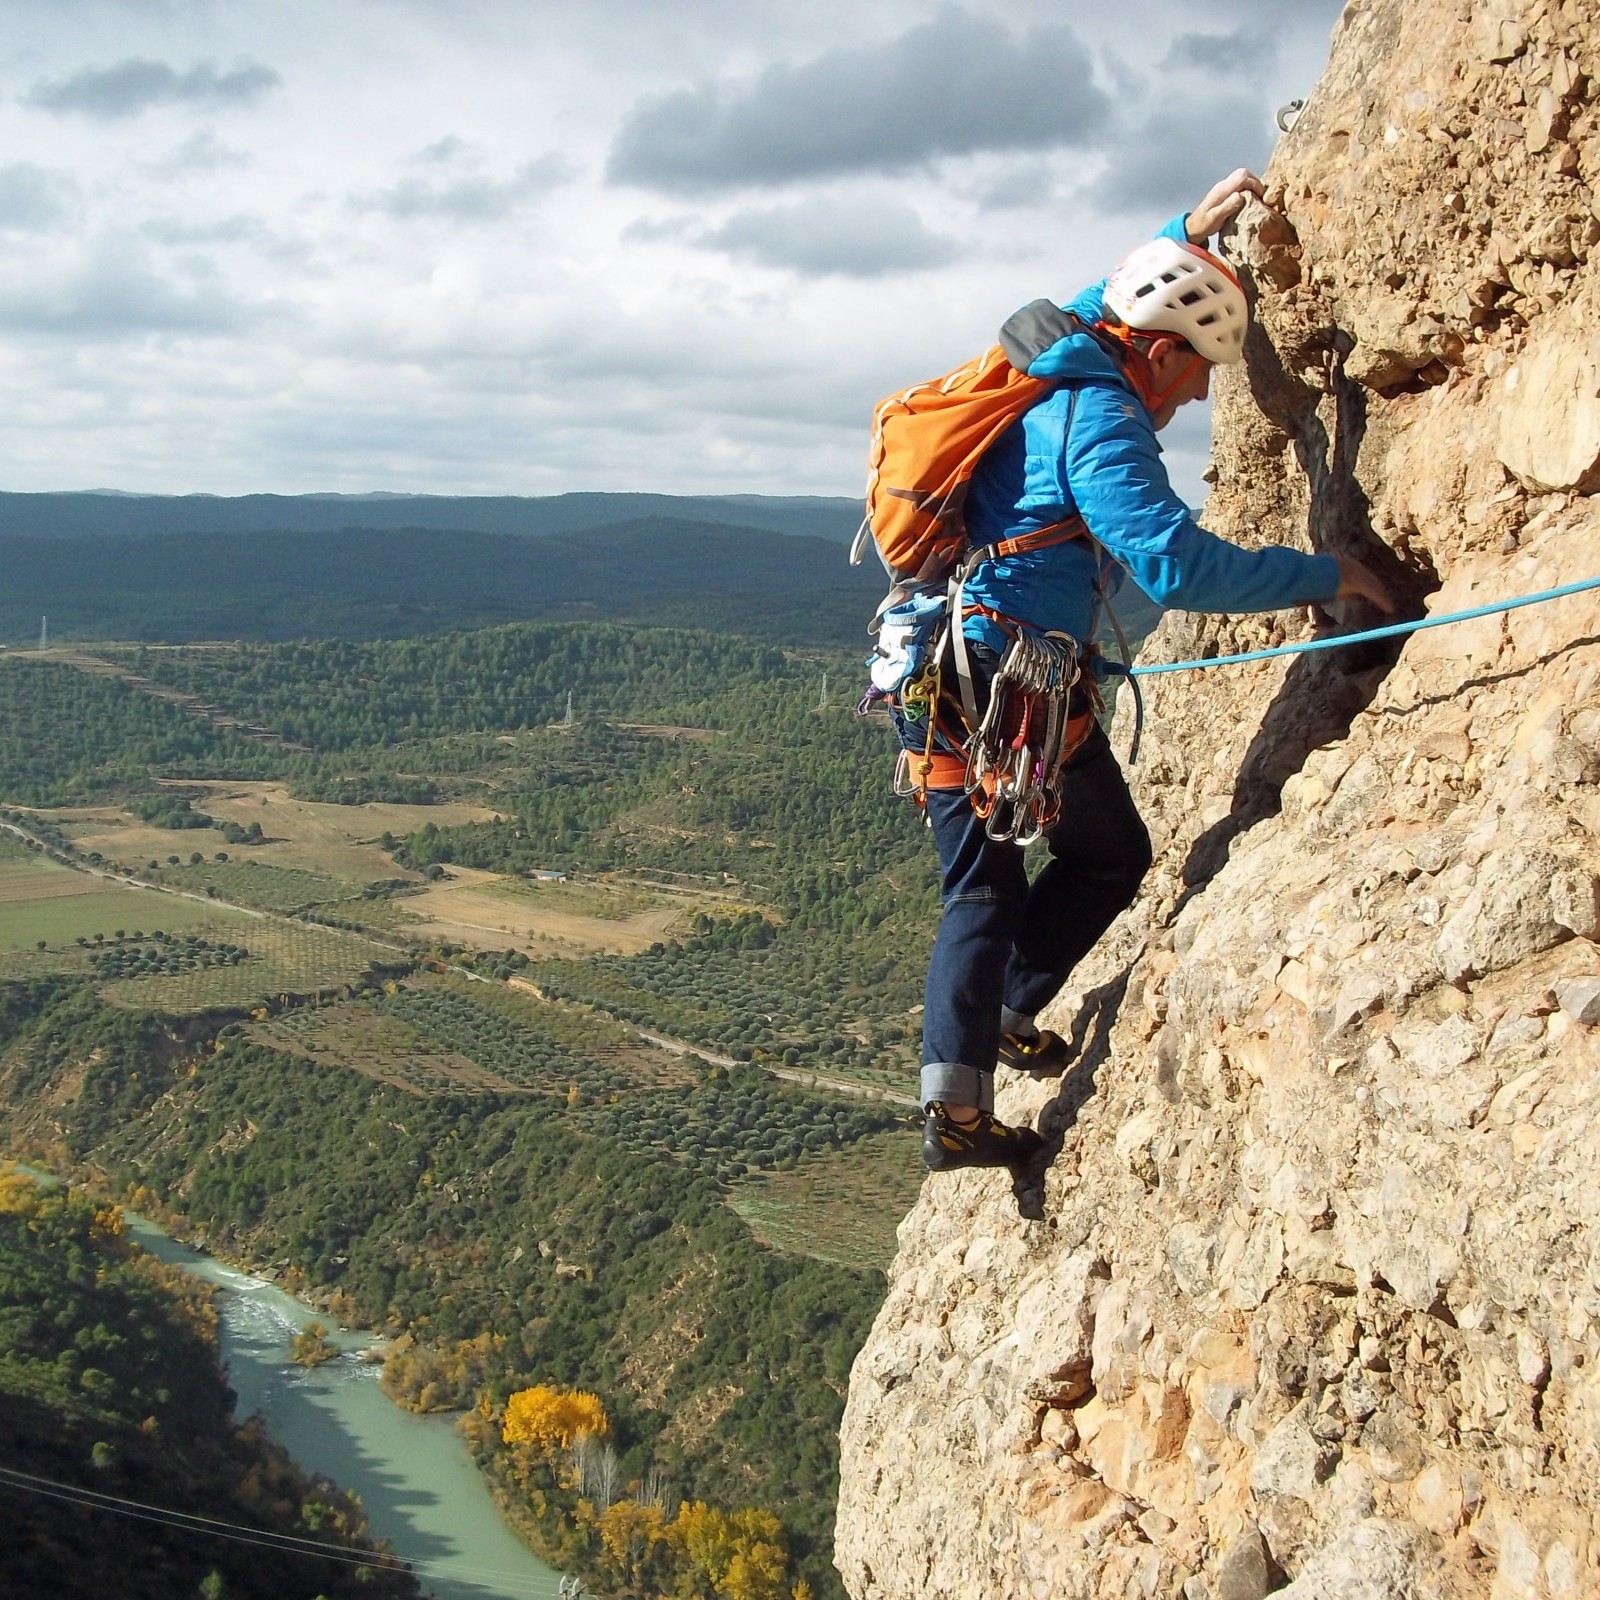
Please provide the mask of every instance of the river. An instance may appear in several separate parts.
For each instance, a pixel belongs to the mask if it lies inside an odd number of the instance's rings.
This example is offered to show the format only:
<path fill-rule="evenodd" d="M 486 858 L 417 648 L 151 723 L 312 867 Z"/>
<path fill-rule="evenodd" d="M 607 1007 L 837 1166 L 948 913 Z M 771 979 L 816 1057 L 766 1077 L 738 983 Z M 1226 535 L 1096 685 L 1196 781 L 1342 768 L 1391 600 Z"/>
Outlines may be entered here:
<path fill-rule="evenodd" d="M 362 1499 L 373 1534 L 386 1538 L 396 1554 L 411 1565 L 424 1589 L 444 1600 L 556 1600 L 560 1577 L 536 1558 L 502 1523 L 467 1449 L 448 1418 L 413 1415 L 390 1401 L 379 1386 L 379 1366 L 361 1361 L 355 1353 L 371 1344 L 371 1335 L 336 1330 L 330 1337 L 347 1353 L 311 1370 L 290 1361 L 291 1337 L 314 1318 L 327 1326 L 330 1320 L 267 1282 L 238 1271 L 175 1241 L 146 1219 L 129 1216 L 129 1229 L 146 1250 L 219 1288 L 220 1350 L 241 1418 L 259 1412 L 271 1438 L 284 1447 L 305 1470 L 324 1474 Z"/>

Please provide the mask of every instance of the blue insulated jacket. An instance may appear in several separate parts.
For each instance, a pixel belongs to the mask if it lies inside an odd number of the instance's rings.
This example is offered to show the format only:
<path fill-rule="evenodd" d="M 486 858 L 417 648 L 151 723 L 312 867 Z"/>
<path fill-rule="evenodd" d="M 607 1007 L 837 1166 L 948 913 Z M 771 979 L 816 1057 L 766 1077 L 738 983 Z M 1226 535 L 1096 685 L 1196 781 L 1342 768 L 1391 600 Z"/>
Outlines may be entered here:
<path fill-rule="evenodd" d="M 981 565 L 966 584 L 965 600 L 1040 630 L 1060 630 L 1086 640 L 1094 624 L 1096 578 L 1113 591 L 1125 571 L 1150 599 L 1163 606 L 1205 612 L 1267 611 L 1334 596 L 1341 580 L 1336 560 L 1279 546 L 1248 551 L 1204 530 L 1171 487 L 1151 416 L 1107 351 L 1085 333 L 1061 338 L 1030 364 L 1030 375 L 1065 378 L 1064 385 L 1029 410 L 992 445 L 972 478 L 965 509 L 970 543 L 980 546 L 1049 526 L 1078 511 L 1112 562 L 1105 573 L 1090 542 L 1078 540 Z M 967 617 L 963 632 L 1000 652 L 1007 642 L 1003 630 L 980 612 Z M 1066 307 L 1087 323 L 1102 316 L 1103 279 Z M 1176 217 L 1160 233 L 1184 240 L 1186 218 Z"/>

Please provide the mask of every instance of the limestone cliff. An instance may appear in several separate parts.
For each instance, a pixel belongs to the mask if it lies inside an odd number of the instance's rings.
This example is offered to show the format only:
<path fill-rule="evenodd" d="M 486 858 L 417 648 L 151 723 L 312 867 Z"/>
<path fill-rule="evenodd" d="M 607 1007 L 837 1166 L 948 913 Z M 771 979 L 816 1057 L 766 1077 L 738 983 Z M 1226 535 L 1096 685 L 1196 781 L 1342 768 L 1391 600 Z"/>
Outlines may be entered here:
<path fill-rule="evenodd" d="M 1132 775 L 1159 851 L 1148 890 L 1049 1014 L 1083 1045 L 1079 1065 L 1058 1083 L 1003 1076 L 1000 1110 L 1061 1138 L 1033 1221 L 994 1172 L 932 1178 L 905 1224 L 885 1306 L 854 1371 L 844 1433 L 837 1559 L 855 1600 L 1001 1596 L 1357 1597 L 1600 1595 L 1600 897 L 1600 603 L 1592 593 L 1370 647 L 1151 679 L 1146 752 Z M 1600 574 L 1600 32 L 1591 0 L 1352 0 L 1335 31 L 1330 65 L 1269 171 L 1279 210 L 1252 207 L 1231 243 L 1260 296 L 1246 367 L 1220 385 L 1211 526 L 1242 542 L 1301 542 L 1380 563 L 1415 614 L 1447 612 Z M 1305 617 L 1167 619 L 1146 659 L 1225 653 L 1305 636 Z"/>

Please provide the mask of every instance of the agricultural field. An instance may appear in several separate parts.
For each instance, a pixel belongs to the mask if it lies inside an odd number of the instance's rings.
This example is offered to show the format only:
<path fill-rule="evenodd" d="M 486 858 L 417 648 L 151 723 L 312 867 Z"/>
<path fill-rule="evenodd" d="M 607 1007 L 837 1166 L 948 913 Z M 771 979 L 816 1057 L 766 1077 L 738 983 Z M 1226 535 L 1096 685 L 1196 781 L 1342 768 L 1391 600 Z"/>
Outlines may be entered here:
<path fill-rule="evenodd" d="M 577 1119 L 582 1128 L 641 1156 L 669 1157 L 714 1175 L 724 1183 L 732 1183 L 753 1170 L 788 1168 L 815 1160 L 828 1151 L 845 1151 L 902 1119 L 882 1105 L 858 1100 L 840 1100 L 792 1089 L 755 1067 L 711 1068 L 692 1090 L 671 1094 L 641 1095 L 584 1108 Z"/>
<path fill-rule="evenodd" d="M 421 973 L 387 987 L 383 997 L 299 1007 L 280 1016 L 255 1020 L 244 1029 L 249 1039 L 330 1068 L 351 1070 L 423 1097 L 441 1094 L 541 1093 L 565 1099 L 572 1108 L 642 1091 L 692 1088 L 695 1077 L 682 1059 L 643 1043 L 611 1019 L 578 1007 L 539 1000 L 495 983 L 476 983 L 454 974 Z"/>
<path fill-rule="evenodd" d="M 223 823 L 232 822 L 245 829 L 258 822 L 266 836 L 261 844 L 247 846 L 251 861 L 359 884 L 408 875 L 397 869 L 379 842 L 385 832 L 402 837 L 432 822 L 441 828 L 492 820 L 498 814 L 484 807 L 460 804 L 410 805 L 376 803 L 352 806 L 298 800 L 281 785 L 266 783 L 199 783 L 173 786 L 194 797 L 193 806 Z M 96 850 L 116 861 L 134 865 L 199 848 L 208 856 L 226 845 L 220 833 L 210 829 L 176 830 L 149 826 L 127 812 L 99 806 L 40 813 L 41 817 L 61 827 L 83 853 Z"/>
<path fill-rule="evenodd" d="M 504 984 L 475 982 L 452 973 L 436 975 L 422 971 L 405 980 L 406 990 L 424 992 L 431 988 L 442 988 L 520 1027 L 544 1034 L 575 1054 L 585 1054 L 624 1073 L 634 1087 L 649 1089 L 688 1088 L 697 1080 L 685 1058 L 642 1041 L 633 1030 L 600 1011 L 536 995 L 516 977 Z"/>
<path fill-rule="evenodd" d="M 353 1071 L 421 1097 L 443 1094 L 527 1093 L 529 1087 L 511 1082 L 458 1053 L 446 1049 L 397 1015 L 386 1015 L 364 1002 L 350 1001 L 319 1007 L 304 1007 L 275 1018 L 253 1021 L 243 1031 L 250 1040 L 329 1068 Z"/>
<path fill-rule="evenodd" d="M 0 959 L 7 977 L 39 976 L 50 972 L 87 970 L 87 955 L 77 940 L 113 939 L 120 929 L 143 928 L 188 931 L 217 919 L 218 910 L 195 901 L 133 889 L 111 879 L 69 869 L 32 852 L 8 850 L 0 859 Z"/>
<path fill-rule="evenodd" d="M 374 972 L 404 964 L 405 957 L 353 935 L 310 925 L 272 919 L 216 916 L 212 922 L 201 922 L 194 931 L 213 943 L 243 945 L 249 957 L 236 965 L 200 966 L 193 970 L 136 977 L 104 984 L 98 991 L 104 999 L 126 1009 L 184 1015 L 216 1010 L 244 1010 L 283 994 L 311 994 L 358 983 Z"/>
<path fill-rule="evenodd" d="M 601 879 L 559 882 L 517 879 L 463 866 L 451 866 L 447 879 L 405 899 L 403 913 L 418 919 L 434 936 L 459 944 L 494 948 L 513 947 L 531 955 L 637 954 L 670 936 L 699 906 L 674 892 L 653 892 L 637 886 L 617 887 Z"/>
<path fill-rule="evenodd" d="M 488 1072 L 522 1089 L 565 1096 L 571 1106 L 593 1101 L 614 1102 L 637 1087 L 633 1079 L 615 1059 L 602 1060 L 574 1042 L 560 1040 L 542 1028 L 517 1022 L 454 988 L 427 986 L 415 989 L 402 987 L 372 1003 L 384 1017 L 400 1020 L 443 1049 L 457 1052 Z"/>
<path fill-rule="evenodd" d="M 414 939 L 482 948 L 514 948 L 534 956 L 634 955 L 645 951 L 708 910 L 723 914 L 754 909 L 724 892 L 593 874 L 566 880 L 539 880 L 455 865 L 436 883 L 394 862 L 381 838 L 493 820 L 493 810 L 465 804 L 409 805 L 376 803 L 349 806 L 293 799 L 283 787 L 267 783 L 201 784 L 176 785 L 202 813 L 245 829 L 259 823 L 264 836 L 260 843 L 230 844 L 214 828 L 163 828 L 110 805 L 37 812 L 41 822 L 59 828 L 79 851 L 131 869 L 146 879 L 250 908 L 286 913 L 310 910 Z M 363 895 L 371 885 L 409 883 L 415 890 L 392 902 Z"/>
<path fill-rule="evenodd" d="M 909 1127 L 873 1134 L 844 1150 L 823 1152 L 792 1170 L 751 1174 L 735 1186 L 727 1202 L 760 1241 L 775 1249 L 857 1269 L 886 1271 L 897 1249 L 897 1226 L 914 1204 L 924 1174 L 916 1132 Z"/>
<path fill-rule="evenodd" d="M 139 876 L 185 892 L 207 894 L 214 890 L 217 897 L 231 903 L 286 915 L 347 900 L 359 892 L 359 884 L 292 867 L 269 864 L 252 859 L 236 860 L 232 851 L 228 861 L 204 860 L 193 864 L 186 859 L 175 866 L 161 858 L 153 872 L 146 863 L 140 870 Z"/>

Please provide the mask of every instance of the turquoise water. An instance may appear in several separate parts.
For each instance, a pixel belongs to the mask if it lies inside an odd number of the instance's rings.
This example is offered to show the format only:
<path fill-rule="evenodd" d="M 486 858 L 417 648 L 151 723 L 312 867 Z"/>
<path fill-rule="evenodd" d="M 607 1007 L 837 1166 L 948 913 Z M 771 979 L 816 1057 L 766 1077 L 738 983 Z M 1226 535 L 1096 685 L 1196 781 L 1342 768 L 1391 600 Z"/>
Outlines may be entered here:
<path fill-rule="evenodd" d="M 296 1366 L 290 1359 L 291 1338 L 310 1321 L 328 1319 L 263 1280 L 246 1275 L 169 1238 L 147 1220 L 129 1217 L 129 1227 L 145 1250 L 219 1287 L 220 1348 L 240 1418 L 259 1412 L 270 1435 L 307 1471 L 324 1474 L 361 1497 L 373 1533 L 388 1539 L 395 1553 L 411 1564 L 424 1589 L 445 1600 L 556 1600 L 560 1576 L 539 1561 L 502 1523 L 463 1442 L 448 1418 L 416 1416 L 391 1403 L 379 1386 L 379 1366 L 361 1361 L 355 1353 L 371 1343 L 371 1335 L 338 1331 L 331 1336 L 347 1353 L 312 1370 Z"/>

